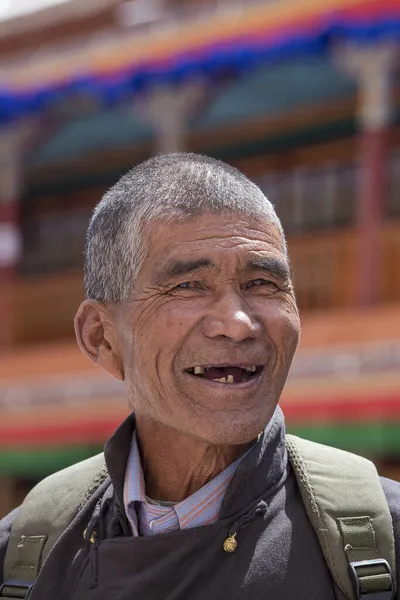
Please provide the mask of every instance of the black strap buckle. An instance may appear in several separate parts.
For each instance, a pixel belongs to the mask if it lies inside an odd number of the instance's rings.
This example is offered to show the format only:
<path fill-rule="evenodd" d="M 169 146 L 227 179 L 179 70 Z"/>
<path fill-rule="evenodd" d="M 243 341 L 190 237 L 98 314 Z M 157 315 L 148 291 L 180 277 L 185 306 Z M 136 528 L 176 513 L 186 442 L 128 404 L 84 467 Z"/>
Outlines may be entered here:
<path fill-rule="evenodd" d="M 350 574 L 352 575 L 353 583 L 355 588 L 357 600 L 394 600 L 396 591 L 395 580 L 393 572 L 388 562 L 384 559 L 372 559 L 374 560 L 369 560 L 350 562 Z M 390 575 L 391 581 L 391 586 L 389 590 L 383 590 L 378 592 L 364 593 L 361 592 L 361 583 L 357 569 L 364 567 L 374 567 L 372 566 L 384 567 L 388 575 Z"/>
<path fill-rule="evenodd" d="M 11 599 L 9 600 L 18 599 L 23 600 L 27 600 L 33 587 L 33 583 L 17 580 L 9 580 L 4 582 L 0 586 L 0 599 L 2 598 L 6 600 Z"/>

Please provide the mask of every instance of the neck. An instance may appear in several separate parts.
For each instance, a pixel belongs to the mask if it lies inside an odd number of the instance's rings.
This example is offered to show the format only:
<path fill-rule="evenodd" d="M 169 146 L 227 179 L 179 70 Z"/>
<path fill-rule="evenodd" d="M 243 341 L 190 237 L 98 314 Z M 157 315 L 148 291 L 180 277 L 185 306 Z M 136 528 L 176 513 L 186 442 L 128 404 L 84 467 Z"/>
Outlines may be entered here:
<path fill-rule="evenodd" d="M 250 444 L 240 445 L 215 445 L 190 437 L 151 419 L 137 414 L 136 417 L 138 441 L 145 479 L 146 495 L 154 500 L 180 502 L 197 491 L 243 454 Z"/>

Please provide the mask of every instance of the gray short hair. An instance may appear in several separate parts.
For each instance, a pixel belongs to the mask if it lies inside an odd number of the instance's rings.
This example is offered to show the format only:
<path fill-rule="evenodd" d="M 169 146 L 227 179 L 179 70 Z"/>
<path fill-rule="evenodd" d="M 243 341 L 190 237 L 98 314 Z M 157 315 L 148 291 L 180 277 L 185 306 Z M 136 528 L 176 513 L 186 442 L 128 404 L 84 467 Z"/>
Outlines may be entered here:
<path fill-rule="evenodd" d="M 188 153 L 175 153 L 156 156 L 134 167 L 107 191 L 95 209 L 88 228 L 84 257 L 85 297 L 103 302 L 119 302 L 127 299 L 146 255 L 147 249 L 142 235 L 147 224 L 160 219 L 173 221 L 198 216 L 206 212 L 234 211 L 252 217 L 266 217 L 275 223 L 282 235 L 285 251 L 286 247 L 283 229 L 272 205 L 258 187 L 236 168 L 210 157 Z"/>

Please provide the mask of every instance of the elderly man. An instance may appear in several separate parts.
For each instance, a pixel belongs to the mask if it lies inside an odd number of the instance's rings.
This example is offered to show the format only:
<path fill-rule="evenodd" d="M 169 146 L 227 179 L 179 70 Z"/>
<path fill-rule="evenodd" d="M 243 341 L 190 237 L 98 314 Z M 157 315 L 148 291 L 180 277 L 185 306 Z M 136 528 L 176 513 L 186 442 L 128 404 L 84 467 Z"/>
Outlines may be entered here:
<path fill-rule="evenodd" d="M 4 581 L 0 597 L 36 600 L 130 600 L 277 599 L 316 600 L 353 597 L 373 600 L 395 598 L 395 573 L 381 557 L 384 544 L 400 547 L 400 484 L 387 480 L 372 482 L 370 489 L 393 520 L 381 533 L 379 509 L 376 519 L 352 510 L 339 518 L 342 534 L 352 536 L 341 552 L 361 551 L 350 562 L 355 582 L 354 595 L 341 585 L 324 543 L 325 528 L 313 524 L 313 503 L 307 513 L 308 496 L 318 504 L 318 493 L 300 467 L 292 448 L 289 462 L 283 416 L 277 405 L 299 340 L 300 326 L 284 234 L 273 207 L 258 188 L 236 169 L 210 158 L 191 154 L 160 155 L 137 166 L 106 193 L 94 212 L 88 231 L 85 258 L 86 299 L 78 309 L 75 325 L 78 344 L 87 357 L 125 384 L 131 414 L 104 447 L 106 466 L 97 475 L 95 482 L 89 480 L 90 463 L 51 477 L 46 487 L 35 490 L 22 520 L 23 505 L 4 519 L 0 526 L 0 581 Z M 45 531 L 46 512 L 54 516 L 53 529 L 66 520 L 63 493 L 67 496 L 86 486 L 89 490 L 71 509 L 63 531 Z M 352 481 L 346 479 L 343 452 L 342 480 L 332 494 L 345 497 Z M 369 544 L 368 531 L 376 558 L 359 567 Z M 364 538 L 346 530 L 348 523 L 362 523 Z M 10 530 L 19 542 L 5 557 L 7 547 L 11 545 Z M 361 505 L 375 502 L 360 490 Z M 378 567 L 376 575 L 361 570 Z M 50 551 L 40 554 L 51 540 Z M 379 587 L 383 577 L 388 583 Z"/>

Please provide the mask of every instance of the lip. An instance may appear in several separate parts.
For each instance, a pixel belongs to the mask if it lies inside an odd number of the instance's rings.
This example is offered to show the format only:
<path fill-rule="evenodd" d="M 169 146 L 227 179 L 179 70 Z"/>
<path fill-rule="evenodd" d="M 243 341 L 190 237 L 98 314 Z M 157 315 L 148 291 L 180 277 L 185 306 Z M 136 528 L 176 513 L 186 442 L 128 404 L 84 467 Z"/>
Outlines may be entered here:
<path fill-rule="evenodd" d="M 240 369 L 246 369 L 250 367 L 256 366 L 258 368 L 262 367 L 264 369 L 266 362 L 262 360 L 260 361 L 256 360 L 254 361 L 248 360 L 244 360 L 240 361 L 236 360 L 221 362 L 214 362 L 211 360 L 207 363 L 196 363 L 184 369 L 185 374 L 189 369 L 194 369 L 194 367 L 200 367 L 203 369 L 208 369 L 209 367 L 213 367 L 217 369 L 222 369 L 226 367 L 236 367 Z"/>
<path fill-rule="evenodd" d="M 252 362 L 248 361 L 236 362 L 236 361 L 220 363 L 210 361 L 209 363 L 205 364 L 197 364 L 187 368 L 185 372 L 189 369 L 198 366 L 204 369 L 212 367 L 215 368 L 224 368 L 228 367 L 245 368 L 243 369 L 255 366 L 258 368 L 262 367 L 262 368 L 266 367 L 264 362 Z"/>

